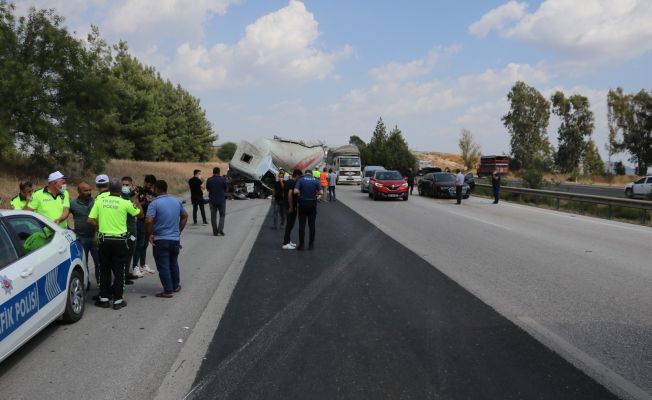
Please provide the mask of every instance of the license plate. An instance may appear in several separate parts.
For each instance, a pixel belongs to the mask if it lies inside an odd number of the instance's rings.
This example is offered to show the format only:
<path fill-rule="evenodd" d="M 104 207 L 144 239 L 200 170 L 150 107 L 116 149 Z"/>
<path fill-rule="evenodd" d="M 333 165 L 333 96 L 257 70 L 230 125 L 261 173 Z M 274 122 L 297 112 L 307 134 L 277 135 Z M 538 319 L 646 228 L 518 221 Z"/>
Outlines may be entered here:
<path fill-rule="evenodd" d="M 350 177 L 346 179 L 349 180 L 351 181 L 354 180 L 352 177 Z"/>
<path fill-rule="evenodd" d="M 395 198 L 398 197 L 398 194 L 388 194 L 387 196 L 391 198 Z"/>

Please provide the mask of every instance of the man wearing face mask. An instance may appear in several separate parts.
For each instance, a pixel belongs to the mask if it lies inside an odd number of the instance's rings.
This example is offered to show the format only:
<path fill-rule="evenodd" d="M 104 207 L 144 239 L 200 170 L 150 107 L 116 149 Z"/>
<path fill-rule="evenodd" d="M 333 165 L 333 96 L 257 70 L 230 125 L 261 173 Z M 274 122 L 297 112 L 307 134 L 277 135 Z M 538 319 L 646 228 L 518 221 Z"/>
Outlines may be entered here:
<path fill-rule="evenodd" d="M 95 272 L 96 282 L 99 288 L 99 280 L 100 276 L 99 265 L 99 258 L 97 244 L 95 237 L 95 228 L 87 222 L 88 216 L 94 204 L 95 200 L 92 196 L 91 186 L 85 182 L 80 182 L 77 188 L 78 195 L 77 199 L 72 200 L 70 206 L 70 212 L 73 217 L 75 234 L 80 241 L 83 247 L 86 258 L 89 261 L 89 252 L 93 261 Z"/>
<path fill-rule="evenodd" d="M 33 186 L 31 182 L 21 182 L 19 185 L 19 190 L 20 190 L 19 194 L 11 200 L 11 205 L 13 209 L 19 210 L 23 210 L 29 201 L 31 201 L 33 190 Z"/>
<path fill-rule="evenodd" d="M 130 285 L 134 283 L 133 280 L 143 276 L 139 269 L 134 269 L 130 272 L 131 261 L 134 255 L 137 237 L 137 218 L 128 214 L 126 217 L 127 224 L 128 242 L 127 240 L 128 248 L 128 252 L 129 256 L 125 265 L 125 284 Z M 124 176 L 121 181 L 122 185 L 122 198 L 133 202 L 136 194 L 135 188 L 133 182 L 133 178 L 129 176 Z"/>
<path fill-rule="evenodd" d="M 64 228 L 68 227 L 67 219 L 69 215 L 70 201 L 69 194 L 67 190 L 66 177 L 59 171 L 55 171 L 48 176 L 48 185 L 42 189 L 37 190 L 32 194 L 32 198 L 24 210 L 33 211 L 40 214 Z"/>

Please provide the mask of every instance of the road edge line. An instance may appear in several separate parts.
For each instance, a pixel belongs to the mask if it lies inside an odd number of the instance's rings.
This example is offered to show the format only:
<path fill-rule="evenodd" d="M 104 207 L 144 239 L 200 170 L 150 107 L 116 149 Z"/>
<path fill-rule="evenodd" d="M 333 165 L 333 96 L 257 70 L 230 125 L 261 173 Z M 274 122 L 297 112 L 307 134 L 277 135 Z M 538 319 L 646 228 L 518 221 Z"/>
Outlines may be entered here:
<path fill-rule="evenodd" d="M 183 399 L 191 388 L 203 361 L 213 337 L 218 328 L 222 317 L 243 270 L 250 253 L 257 238 L 269 209 L 269 206 L 264 208 L 265 212 L 255 215 L 251 228 L 235 257 L 227 269 L 217 288 L 209 301 L 177 357 L 160 385 L 154 398 L 156 400 Z"/>
<path fill-rule="evenodd" d="M 533 318 L 525 316 L 517 316 L 515 319 L 518 325 L 541 343 L 561 356 L 597 382 L 602 384 L 617 395 L 630 400 L 652 400 L 652 395 L 647 392 L 586 353 L 573 345 L 563 338 L 544 326 Z"/>

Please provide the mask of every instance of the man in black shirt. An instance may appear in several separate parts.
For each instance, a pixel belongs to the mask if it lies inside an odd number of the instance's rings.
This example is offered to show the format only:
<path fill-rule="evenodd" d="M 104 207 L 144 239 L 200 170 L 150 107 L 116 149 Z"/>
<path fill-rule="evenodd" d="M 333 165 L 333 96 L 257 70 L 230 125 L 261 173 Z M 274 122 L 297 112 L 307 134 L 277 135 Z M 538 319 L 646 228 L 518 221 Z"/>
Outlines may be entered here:
<path fill-rule="evenodd" d="M 280 169 L 272 193 L 272 206 L 274 215 L 273 220 L 273 227 L 275 230 L 278 229 L 278 218 L 280 215 L 280 226 L 284 228 L 286 216 L 288 209 L 287 204 L 285 200 L 286 198 L 284 190 L 285 184 L 285 171 L 282 169 Z"/>
<path fill-rule="evenodd" d="M 154 270 L 146 264 L 146 251 L 148 244 L 145 232 L 145 222 L 144 218 L 146 214 L 149 205 L 154 198 L 153 187 L 156 181 L 156 177 L 150 174 L 144 176 L 144 185 L 141 187 L 137 187 L 137 198 L 143 209 L 143 213 L 137 218 L 137 235 L 136 246 L 133 258 L 133 268 L 136 273 L 147 274 L 155 274 Z"/>
<path fill-rule="evenodd" d="M 193 176 L 188 182 L 191 194 L 191 200 L 193 207 L 193 224 L 196 225 L 197 223 L 197 209 L 200 209 L 203 222 L 204 226 L 208 224 L 206 217 L 205 210 L 205 201 L 203 195 L 203 190 L 202 186 L 203 182 L 201 178 L 201 171 L 197 169 L 193 171 Z"/>
<path fill-rule="evenodd" d="M 284 190 L 284 196 L 286 200 L 287 213 L 284 239 L 282 249 L 294 250 L 296 247 L 295 243 L 291 242 L 290 237 L 296 220 L 297 214 L 298 195 L 295 195 L 293 191 L 297 180 L 301 177 L 301 170 L 294 170 L 291 179 L 285 181 Z"/>

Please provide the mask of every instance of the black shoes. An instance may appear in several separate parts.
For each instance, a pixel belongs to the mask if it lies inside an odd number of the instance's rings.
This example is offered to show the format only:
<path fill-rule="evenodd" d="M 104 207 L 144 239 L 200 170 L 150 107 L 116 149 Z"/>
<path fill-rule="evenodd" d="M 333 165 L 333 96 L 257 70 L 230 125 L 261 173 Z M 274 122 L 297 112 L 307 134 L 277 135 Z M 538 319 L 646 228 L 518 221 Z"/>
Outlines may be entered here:
<path fill-rule="evenodd" d="M 94 304 L 95 304 L 95 306 L 102 308 L 109 308 L 110 306 L 110 302 L 108 301 L 101 301 L 97 300 Z"/>
<path fill-rule="evenodd" d="M 225 236 L 225 234 L 222 230 L 222 232 L 218 232 L 218 235 L 221 236 Z"/>
<path fill-rule="evenodd" d="M 114 310 L 118 310 L 122 308 L 127 306 L 127 302 L 124 300 L 120 301 L 122 302 L 116 303 L 114 301 L 113 308 Z"/>

